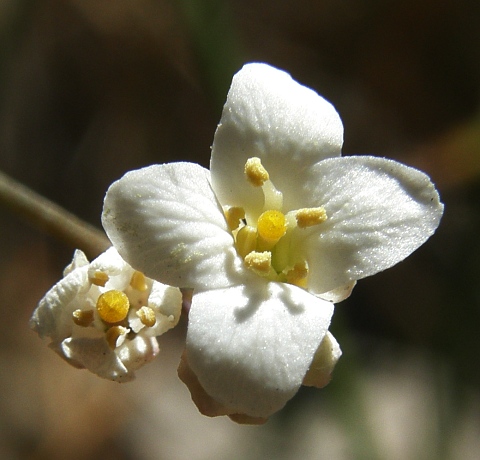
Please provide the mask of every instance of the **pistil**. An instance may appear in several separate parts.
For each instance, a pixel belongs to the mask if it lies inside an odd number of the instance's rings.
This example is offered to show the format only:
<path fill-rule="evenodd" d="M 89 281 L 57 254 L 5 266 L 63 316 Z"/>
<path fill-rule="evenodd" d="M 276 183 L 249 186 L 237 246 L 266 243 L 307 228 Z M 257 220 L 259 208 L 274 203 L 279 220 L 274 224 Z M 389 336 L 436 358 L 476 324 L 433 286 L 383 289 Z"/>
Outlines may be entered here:
<path fill-rule="evenodd" d="M 130 303 L 128 297 L 124 292 L 116 290 L 111 290 L 105 292 L 99 296 L 96 306 L 99 315 L 101 319 L 108 323 L 116 323 L 122 321 L 126 318 L 130 307 Z"/>
<path fill-rule="evenodd" d="M 271 249 L 285 234 L 287 230 L 286 220 L 285 216 L 282 212 L 274 210 L 268 210 L 261 214 L 257 222 L 257 228 L 258 234 L 265 244 L 265 249 Z"/>

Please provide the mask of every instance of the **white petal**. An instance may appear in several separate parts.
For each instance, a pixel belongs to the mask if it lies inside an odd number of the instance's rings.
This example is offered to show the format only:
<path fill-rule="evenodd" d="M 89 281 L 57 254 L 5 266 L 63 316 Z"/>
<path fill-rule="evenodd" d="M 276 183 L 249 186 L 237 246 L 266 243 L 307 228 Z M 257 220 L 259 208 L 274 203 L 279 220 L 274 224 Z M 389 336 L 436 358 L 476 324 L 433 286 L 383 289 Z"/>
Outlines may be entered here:
<path fill-rule="evenodd" d="M 83 308 L 87 292 L 90 286 L 87 273 L 88 266 L 83 266 L 73 270 L 49 290 L 39 303 L 30 320 L 30 327 L 38 333 L 40 337 L 49 337 L 54 341 L 59 341 L 71 335 L 73 326 L 72 315 L 73 311 L 79 308 Z"/>
<path fill-rule="evenodd" d="M 319 297 L 324 300 L 335 303 L 338 303 L 344 300 L 350 296 L 356 284 L 356 281 L 352 281 L 344 285 L 340 286 L 335 289 L 319 294 Z"/>
<path fill-rule="evenodd" d="M 156 318 L 156 322 L 154 326 L 149 328 L 145 328 L 144 334 L 151 336 L 159 336 L 167 331 L 177 325 L 181 315 L 182 303 L 182 295 L 179 289 L 156 282 L 153 282 L 152 289 L 148 301 L 148 306 L 154 310 Z"/>
<path fill-rule="evenodd" d="M 81 267 L 89 264 L 89 262 L 86 256 L 82 250 L 76 249 L 71 263 L 66 267 L 65 268 L 63 273 L 64 277 L 74 270 Z"/>
<path fill-rule="evenodd" d="M 286 73 L 265 64 L 247 64 L 234 76 L 219 126 L 215 134 L 211 160 L 212 185 L 222 205 L 242 206 L 247 203 L 255 208 L 261 209 L 263 205 L 263 196 L 258 188 L 254 188 L 247 184 L 244 175 L 244 167 L 247 159 L 255 156 L 260 158 L 276 187 L 284 193 L 284 202 L 288 208 L 290 200 L 295 200 L 296 189 L 304 170 L 324 158 L 339 156 L 343 140 L 343 127 L 340 119 L 333 106 L 312 90 L 297 83 Z"/>
<path fill-rule="evenodd" d="M 100 289 L 101 291 L 115 289 L 122 291 L 129 285 L 132 276 L 135 270 L 126 262 L 122 258 L 118 252 L 114 247 L 111 247 L 90 263 L 88 271 L 89 278 L 93 278 L 96 272 L 99 271 L 107 274 L 109 278 L 105 285 L 105 289 Z"/>
<path fill-rule="evenodd" d="M 160 351 L 156 337 L 148 337 L 140 335 L 138 335 L 132 340 L 125 341 L 123 345 L 115 350 L 118 357 L 129 372 L 133 373 L 133 371 L 138 369 L 155 358 Z M 118 378 L 114 380 L 120 381 Z"/>
<path fill-rule="evenodd" d="M 159 352 L 158 341 L 153 337 L 146 337 L 138 336 L 131 340 L 127 340 L 119 347 L 114 350 L 111 349 L 104 337 L 96 338 L 80 337 L 68 338 L 59 344 L 53 343 L 49 346 L 71 365 L 80 368 L 85 368 L 103 378 L 119 382 L 128 382 L 135 378 L 135 371 L 154 358 Z"/>
<path fill-rule="evenodd" d="M 333 311 L 333 304 L 324 301 L 295 286 L 278 283 L 268 283 L 259 280 L 248 285 L 213 291 L 207 291 L 194 295 L 189 317 L 187 340 L 187 355 L 189 364 L 206 392 L 216 400 L 234 412 L 264 418 L 281 409 L 299 388 L 319 345 L 327 331 Z"/>
<path fill-rule="evenodd" d="M 60 349 L 61 351 L 60 356 L 64 357 L 67 361 L 72 361 L 76 367 L 84 367 L 99 376 L 107 379 L 122 382 L 131 381 L 134 377 L 134 373 L 125 366 L 114 351 L 109 346 L 104 338 L 93 339 L 81 338 L 67 338 L 61 344 Z"/>
<path fill-rule="evenodd" d="M 89 274 L 97 271 L 102 271 L 108 273 L 109 276 L 116 276 L 123 273 L 124 271 L 133 272 L 131 268 L 122 258 L 116 249 L 111 247 L 101 254 L 94 260 L 90 263 L 89 270 Z"/>
<path fill-rule="evenodd" d="M 312 362 L 303 382 L 303 385 L 308 386 L 313 386 L 318 388 L 322 388 L 330 382 L 332 373 L 336 365 L 342 354 L 340 346 L 334 336 L 328 331 L 316 352 Z"/>
<path fill-rule="evenodd" d="M 298 229 L 299 250 L 308 261 L 310 271 L 308 289 L 317 293 L 323 293 L 391 267 L 405 258 L 427 240 L 438 227 L 443 211 L 438 194 L 430 180 L 424 173 L 391 160 L 360 156 L 330 159 L 320 162 L 311 169 L 308 180 L 302 185 L 307 206 L 325 206 L 328 218 L 324 223 L 304 230 Z"/>
<path fill-rule="evenodd" d="M 162 165 L 157 165 L 130 172 L 110 187 L 105 198 L 102 222 L 109 237 L 123 258 L 131 265 L 149 277 L 173 286 L 197 288 L 207 288 L 224 287 L 230 285 L 237 271 L 244 271 L 241 259 L 237 255 L 233 245 L 233 238 L 227 228 L 224 216 L 209 183 L 209 171 L 197 165 L 189 163 L 173 163 Z"/>

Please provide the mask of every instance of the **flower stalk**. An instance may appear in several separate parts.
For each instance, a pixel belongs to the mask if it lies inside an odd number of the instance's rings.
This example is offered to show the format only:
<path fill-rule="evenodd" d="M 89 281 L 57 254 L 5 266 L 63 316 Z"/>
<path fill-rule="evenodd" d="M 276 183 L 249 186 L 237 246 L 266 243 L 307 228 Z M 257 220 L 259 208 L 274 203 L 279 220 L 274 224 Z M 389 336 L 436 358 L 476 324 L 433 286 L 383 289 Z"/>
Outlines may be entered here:
<path fill-rule="evenodd" d="M 0 204 L 2 204 L 37 228 L 75 248 L 81 247 L 89 257 L 95 257 L 112 245 L 103 232 L 63 208 L 0 171 Z"/>

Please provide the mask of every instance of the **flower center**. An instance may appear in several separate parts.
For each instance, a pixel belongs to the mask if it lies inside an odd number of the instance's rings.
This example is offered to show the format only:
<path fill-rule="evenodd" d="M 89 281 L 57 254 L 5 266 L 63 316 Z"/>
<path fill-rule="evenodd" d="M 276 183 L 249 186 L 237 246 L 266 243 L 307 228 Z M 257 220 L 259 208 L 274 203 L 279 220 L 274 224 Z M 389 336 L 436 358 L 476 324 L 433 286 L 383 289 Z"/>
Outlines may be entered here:
<path fill-rule="evenodd" d="M 258 274 L 272 280 L 290 283 L 302 287 L 306 287 L 308 278 L 308 263 L 295 250 L 295 238 L 299 237 L 298 233 L 307 228 L 321 224 L 327 220 L 327 214 L 323 207 L 302 208 L 284 213 L 283 208 L 283 195 L 274 185 L 268 172 L 262 164 L 260 158 L 252 157 L 247 160 L 244 171 L 247 182 L 250 186 L 261 188 L 264 196 L 264 211 L 257 219 L 246 218 L 248 207 L 224 207 L 227 223 L 234 237 L 237 252 L 244 260 L 246 267 Z"/>
<path fill-rule="evenodd" d="M 93 327 L 98 329 L 105 333 L 105 337 L 110 347 L 114 349 L 122 345 L 127 338 L 131 339 L 144 328 L 154 327 L 157 321 L 155 311 L 148 306 L 148 297 L 150 293 L 150 284 L 143 273 L 135 271 L 124 290 L 111 289 L 100 294 L 97 299 L 94 308 L 77 309 L 72 314 L 72 318 L 75 324 L 84 328 Z M 104 287 L 110 278 L 106 272 L 96 271 L 88 277 L 92 285 Z M 101 320 L 102 325 L 95 321 L 95 310 Z M 131 313 L 132 309 L 137 319 L 135 321 Z"/>

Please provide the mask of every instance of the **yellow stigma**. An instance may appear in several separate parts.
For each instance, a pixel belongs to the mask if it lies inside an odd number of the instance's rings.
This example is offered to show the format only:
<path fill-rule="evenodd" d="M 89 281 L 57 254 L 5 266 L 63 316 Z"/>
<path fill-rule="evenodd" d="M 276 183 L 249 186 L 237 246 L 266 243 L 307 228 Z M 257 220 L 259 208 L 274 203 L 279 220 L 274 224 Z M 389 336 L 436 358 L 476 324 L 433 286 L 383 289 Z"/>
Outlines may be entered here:
<path fill-rule="evenodd" d="M 101 319 L 109 323 L 116 323 L 125 319 L 128 313 L 130 305 L 128 298 L 125 293 L 117 290 L 110 290 L 100 295 L 97 301 L 96 308 Z"/>
<path fill-rule="evenodd" d="M 225 211 L 224 212 L 227 223 L 231 231 L 235 230 L 239 227 L 240 223 L 240 220 L 245 218 L 245 210 L 241 207 L 231 206 L 233 207 L 230 207 Z"/>
<path fill-rule="evenodd" d="M 326 211 L 324 207 L 317 207 L 315 208 L 305 208 L 297 210 L 295 215 L 297 222 L 298 228 L 305 228 L 319 224 L 323 223 L 327 220 L 327 216 Z"/>
<path fill-rule="evenodd" d="M 151 308 L 146 306 L 142 306 L 136 313 L 136 314 L 144 325 L 148 327 L 152 327 L 154 326 L 156 322 L 156 318 L 154 310 Z"/>
<path fill-rule="evenodd" d="M 93 275 L 93 276 L 89 278 L 90 282 L 95 285 L 99 286 L 104 287 L 109 278 L 108 274 L 102 271 L 98 270 L 96 270 Z"/>
<path fill-rule="evenodd" d="M 258 274 L 265 276 L 269 274 L 271 269 L 271 253 L 267 251 L 263 252 L 257 252 L 253 251 L 247 255 L 244 260 L 246 267 L 254 271 Z"/>
<path fill-rule="evenodd" d="M 258 187 L 262 186 L 265 182 L 269 180 L 269 175 L 267 171 L 263 166 L 260 159 L 256 157 L 252 157 L 247 160 L 244 171 L 246 176 L 249 181 L 253 186 Z"/>
<path fill-rule="evenodd" d="M 257 229 L 258 233 L 266 242 L 275 243 L 283 236 L 285 235 L 287 228 L 285 215 L 281 212 L 276 210 L 269 210 L 260 215 L 257 222 Z"/>
<path fill-rule="evenodd" d="M 137 271 L 135 271 L 132 276 L 130 281 L 130 285 L 132 288 L 142 292 L 147 290 L 148 288 L 145 275 L 141 272 Z"/>

